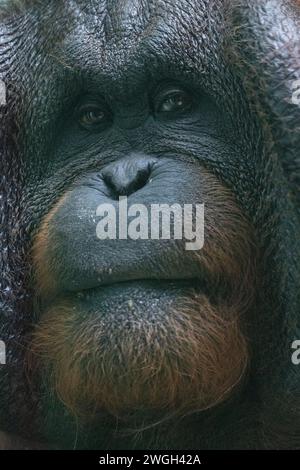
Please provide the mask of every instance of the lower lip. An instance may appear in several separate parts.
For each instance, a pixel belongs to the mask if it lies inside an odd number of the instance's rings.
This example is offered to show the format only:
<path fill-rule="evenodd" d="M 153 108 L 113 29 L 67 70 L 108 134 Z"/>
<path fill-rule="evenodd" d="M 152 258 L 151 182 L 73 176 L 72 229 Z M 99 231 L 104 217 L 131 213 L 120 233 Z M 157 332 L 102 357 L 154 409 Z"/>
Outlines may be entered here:
<path fill-rule="evenodd" d="M 79 292 L 70 295 L 73 303 L 85 312 L 102 312 L 100 314 L 118 317 L 136 314 L 137 315 L 147 316 L 163 314 L 167 310 L 177 304 L 179 298 L 189 298 L 193 292 L 202 290 L 199 281 L 192 279 L 188 280 L 169 281 L 165 280 L 142 280 L 118 283 Z"/>

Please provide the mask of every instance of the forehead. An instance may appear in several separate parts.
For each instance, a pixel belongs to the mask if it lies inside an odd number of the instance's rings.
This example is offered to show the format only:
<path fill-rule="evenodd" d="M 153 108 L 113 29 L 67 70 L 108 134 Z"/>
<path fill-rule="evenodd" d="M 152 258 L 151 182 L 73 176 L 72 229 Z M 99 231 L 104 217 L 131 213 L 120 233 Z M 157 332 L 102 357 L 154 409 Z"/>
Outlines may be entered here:
<path fill-rule="evenodd" d="M 168 33 L 178 30 L 189 32 L 193 27 L 195 33 L 203 31 L 211 26 L 212 13 L 220 9 L 222 1 L 216 0 L 113 0 L 87 1 L 77 0 L 76 3 L 79 9 L 79 13 L 83 20 L 87 21 L 90 26 L 95 25 L 99 36 L 107 40 L 137 39 L 143 36 L 147 36 L 153 29 L 157 32 Z"/>
<path fill-rule="evenodd" d="M 65 17 L 69 22 L 67 32 L 62 40 L 57 43 L 58 53 L 64 54 L 64 59 L 71 67 L 84 68 L 95 74 L 101 73 L 102 77 L 115 78 L 121 71 L 123 75 L 145 71 L 147 65 L 154 68 L 159 62 L 167 67 L 175 66 L 179 69 L 204 70 L 209 63 L 218 56 L 222 38 L 220 33 L 222 28 L 223 2 L 218 0 L 114 0 L 86 1 L 78 0 L 65 6 Z"/>

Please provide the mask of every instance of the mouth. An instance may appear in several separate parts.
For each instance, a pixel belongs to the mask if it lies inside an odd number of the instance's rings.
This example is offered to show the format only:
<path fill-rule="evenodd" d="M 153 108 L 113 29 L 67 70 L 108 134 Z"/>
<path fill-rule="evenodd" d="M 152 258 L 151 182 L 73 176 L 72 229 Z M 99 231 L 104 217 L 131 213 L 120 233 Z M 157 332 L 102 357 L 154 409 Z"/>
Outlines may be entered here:
<path fill-rule="evenodd" d="M 106 282 L 94 287 L 81 289 L 74 291 L 64 291 L 50 297 L 46 300 L 40 300 L 37 304 L 37 315 L 39 316 L 56 305 L 66 304 L 71 306 L 87 318 L 92 317 L 97 318 L 99 322 L 109 322 L 113 328 L 117 322 L 119 327 L 123 324 L 128 326 L 132 321 L 141 325 L 148 322 L 157 323 L 166 321 L 166 316 L 182 302 L 195 296 L 203 296 L 213 303 L 216 296 L 209 294 L 215 290 L 208 287 L 208 283 L 196 278 L 188 279 L 142 279 L 126 280 L 119 282 Z"/>
<path fill-rule="evenodd" d="M 197 293 L 207 294 L 207 289 L 206 284 L 195 278 L 189 279 L 167 280 L 158 279 L 154 280 L 145 279 L 143 280 L 134 280 L 112 283 L 111 284 L 105 283 L 98 287 L 82 290 L 75 293 L 69 293 L 70 298 L 78 307 L 81 311 L 92 310 L 100 312 L 101 317 L 105 318 L 110 317 L 118 321 L 131 319 L 135 317 L 139 320 L 157 320 L 178 303 L 178 299 L 182 299 L 187 298 L 193 294 Z"/>

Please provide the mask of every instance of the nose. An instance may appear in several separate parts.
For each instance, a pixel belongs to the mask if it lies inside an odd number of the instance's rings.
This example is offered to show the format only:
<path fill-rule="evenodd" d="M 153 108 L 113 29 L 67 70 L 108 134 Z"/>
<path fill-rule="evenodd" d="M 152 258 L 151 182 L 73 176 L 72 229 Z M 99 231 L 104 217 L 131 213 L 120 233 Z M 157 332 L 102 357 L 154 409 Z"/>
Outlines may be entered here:
<path fill-rule="evenodd" d="M 144 187 L 148 182 L 153 168 L 158 159 L 145 155 L 134 154 L 117 161 L 110 164 L 101 171 L 102 178 L 107 186 L 114 195 L 115 196 L 128 196 L 133 193 Z"/>

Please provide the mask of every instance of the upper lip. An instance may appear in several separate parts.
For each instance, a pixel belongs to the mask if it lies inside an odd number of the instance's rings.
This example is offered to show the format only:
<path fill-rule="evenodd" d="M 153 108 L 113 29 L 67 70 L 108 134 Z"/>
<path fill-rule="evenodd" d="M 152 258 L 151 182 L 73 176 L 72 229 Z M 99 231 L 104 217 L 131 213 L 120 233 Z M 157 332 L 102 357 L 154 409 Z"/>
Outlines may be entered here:
<path fill-rule="evenodd" d="M 191 285 L 205 285 L 201 278 L 197 278 L 193 276 L 187 277 L 173 276 L 175 277 L 144 277 L 134 277 L 114 278 L 108 279 L 110 278 L 106 277 L 102 280 L 98 279 L 98 281 L 87 286 L 72 288 L 68 289 L 69 292 L 87 291 L 119 284 L 126 284 L 142 282 L 146 282 L 153 283 L 157 282 L 162 283 L 171 283 L 178 284 L 176 283 Z"/>

